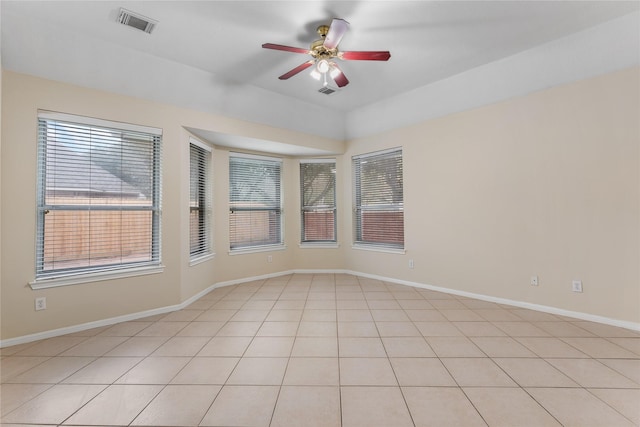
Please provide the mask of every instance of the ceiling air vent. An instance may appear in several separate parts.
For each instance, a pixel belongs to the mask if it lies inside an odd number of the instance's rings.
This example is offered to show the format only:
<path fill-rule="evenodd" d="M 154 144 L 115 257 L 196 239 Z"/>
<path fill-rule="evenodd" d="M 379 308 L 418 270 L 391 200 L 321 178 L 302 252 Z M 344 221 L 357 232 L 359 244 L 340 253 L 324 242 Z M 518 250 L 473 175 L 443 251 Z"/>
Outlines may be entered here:
<path fill-rule="evenodd" d="M 337 89 L 332 88 L 328 86 L 324 86 L 317 91 L 319 92 L 328 95 L 329 95 L 337 91 Z"/>
<path fill-rule="evenodd" d="M 158 22 L 154 20 L 148 18 L 144 16 L 130 11 L 123 8 L 121 8 L 118 17 L 117 21 L 122 24 L 148 33 L 152 32 Z"/>

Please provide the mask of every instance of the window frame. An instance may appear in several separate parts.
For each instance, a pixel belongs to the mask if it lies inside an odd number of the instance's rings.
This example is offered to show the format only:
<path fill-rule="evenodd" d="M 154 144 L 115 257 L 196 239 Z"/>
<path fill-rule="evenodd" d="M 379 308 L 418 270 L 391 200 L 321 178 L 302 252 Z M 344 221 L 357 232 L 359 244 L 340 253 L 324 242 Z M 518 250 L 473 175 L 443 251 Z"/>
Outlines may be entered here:
<path fill-rule="evenodd" d="M 261 252 L 286 249 L 284 237 L 284 211 L 283 188 L 283 159 L 279 158 L 259 155 L 235 152 L 230 152 L 229 157 L 229 255 L 257 252 Z M 256 165 L 262 164 L 266 165 L 270 164 L 277 169 L 277 181 L 274 183 L 275 187 L 273 191 L 278 202 L 278 206 L 257 207 L 247 206 L 239 208 L 233 206 L 233 202 L 242 202 L 239 200 L 233 200 L 234 196 L 233 186 L 234 182 L 232 163 L 234 160 L 243 161 L 249 163 L 254 161 Z M 272 241 L 265 240 L 265 243 L 253 243 L 243 244 L 239 241 L 234 245 L 232 238 L 234 233 L 232 215 L 237 212 L 260 212 L 275 213 L 278 221 L 273 223 L 276 227 L 275 234 L 276 238 Z M 268 226 L 272 225 L 271 221 L 267 220 Z M 264 232 L 271 234 L 270 228 Z M 255 201 L 249 201 L 250 206 Z"/>
<path fill-rule="evenodd" d="M 35 265 L 35 279 L 28 284 L 34 289 L 38 289 L 104 280 L 114 278 L 127 277 L 162 272 L 164 267 L 161 263 L 161 231 L 162 129 L 63 113 L 39 110 L 37 117 L 38 136 L 37 141 L 37 169 Z M 91 148 L 100 141 L 89 135 L 92 129 L 124 135 L 138 135 L 146 137 L 142 144 L 149 143 L 151 156 L 150 171 L 150 204 L 104 204 L 92 205 L 91 201 L 97 199 L 92 190 L 86 195 L 84 203 L 51 203 L 47 198 L 47 166 L 52 167 L 47 161 L 47 144 L 59 144 L 62 137 L 51 139 L 49 126 L 82 128 L 83 135 L 72 140 L 75 145 L 87 142 Z M 124 261 L 84 266 L 71 266 L 47 269 L 45 265 L 45 250 L 46 244 L 45 229 L 46 223 L 45 216 L 53 211 L 64 212 L 114 212 L 151 212 L 148 231 L 150 235 L 149 259 L 141 261 Z M 81 261 L 87 257 L 71 258 Z M 64 176 L 72 176 L 69 172 Z"/>
<path fill-rule="evenodd" d="M 316 247 L 320 246 L 327 247 L 338 247 L 338 238 L 337 195 L 336 191 L 337 173 L 337 163 L 335 158 L 325 158 L 321 159 L 302 159 L 299 161 L 300 175 L 300 247 Z M 313 205 L 305 206 L 305 174 L 304 164 L 328 164 L 333 165 L 332 171 L 333 201 L 333 205 Z M 305 216 L 307 212 L 332 212 L 333 216 L 333 239 L 305 239 L 306 229 L 307 231 Z"/>
<path fill-rule="evenodd" d="M 353 248 L 384 252 L 399 253 L 405 253 L 404 213 L 403 166 L 403 152 L 402 147 L 393 148 L 352 156 L 353 190 Z M 362 165 L 372 161 L 377 161 L 392 158 L 398 156 L 400 169 L 401 201 L 397 203 L 362 205 Z M 397 244 L 365 239 L 363 236 L 363 230 L 362 219 L 365 212 L 373 213 L 392 212 L 398 212 L 402 214 L 402 242 Z"/>
<path fill-rule="evenodd" d="M 213 152 L 212 147 L 190 136 L 189 141 L 189 168 L 190 172 L 189 187 L 189 248 L 190 266 L 209 260 L 215 256 L 213 245 L 213 232 L 212 203 L 213 199 L 212 192 L 213 182 L 212 184 Z M 197 182 L 197 201 L 192 200 L 193 186 L 194 184 L 192 168 L 194 149 L 201 157 L 197 160 L 205 165 L 198 165 Z M 198 237 L 198 249 L 194 251 L 194 244 L 192 240 L 194 233 L 192 227 L 191 214 L 195 211 L 199 212 L 198 221 L 198 229 L 196 233 Z"/>

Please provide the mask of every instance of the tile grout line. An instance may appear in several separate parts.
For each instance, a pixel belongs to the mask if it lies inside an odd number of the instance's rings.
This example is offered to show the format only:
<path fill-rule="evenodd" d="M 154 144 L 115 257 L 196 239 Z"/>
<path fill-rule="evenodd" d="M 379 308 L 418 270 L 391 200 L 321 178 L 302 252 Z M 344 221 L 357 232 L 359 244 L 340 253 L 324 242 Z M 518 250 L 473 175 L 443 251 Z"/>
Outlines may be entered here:
<path fill-rule="evenodd" d="M 489 321 L 483 316 L 478 314 L 485 322 L 492 325 L 505 333 L 504 337 L 514 341 L 531 352 L 533 356 L 527 357 L 503 356 L 491 357 L 486 351 L 481 348 L 472 340 L 473 336 L 467 335 L 459 326 L 455 324 L 456 320 L 449 320 L 446 315 L 444 321 L 450 324 L 460 332 L 461 336 L 469 340 L 478 348 L 481 353 L 486 356 L 481 359 L 490 359 L 500 370 L 504 374 L 515 383 L 516 387 L 482 386 L 482 385 L 466 387 L 470 389 L 478 387 L 483 388 L 518 388 L 524 391 L 536 404 L 540 406 L 554 419 L 558 420 L 542 403 L 535 399 L 528 389 L 544 388 L 578 390 L 586 390 L 590 396 L 594 397 L 616 413 L 626 419 L 630 419 L 590 390 L 598 388 L 617 390 L 636 390 L 640 387 L 627 388 L 597 387 L 591 387 L 591 389 L 579 383 L 563 371 L 548 362 L 545 358 L 541 356 L 519 340 L 519 338 L 546 338 L 558 340 L 574 350 L 584 353 L 584 352 L 563 338 L 572 338 L 562 335 L 558 336 L 544 330 L 549 336 L 527 335 L 514 335 L 494 324 L 500 320 Z M 554 387 L 536 386 L 526 387 L 522 385 L 503 368 L 496 360 L 501 358 L 512 359 L 528 359 L 544 361 L 563 375 L 577 383 L 579 387 Z M 391 359 L 389 355 L 389 350 L 385 344 L 380 333 L 378 322 L 373 315 L 372 309 L 365 291 L 372 292 L 387 292 L 391 294 L 392 298 L 400 307 L 399 309 L 408 317 L 408 323 L 418 330 L 420 335 L 415 336 L 421 338 L 434 354 L 443 366 L 456 385 L 456 388 L 462 391 L 467 400 L 484 421 L 485 419 L 470 399 L 465 390 L 451 373 L 438 354 L 415 324 L 415 320 L 408 316 L 407 309 L 400 302 L 397 296 L 385 281 L 380 281 L 387 289 L 369 289 L 363 288 L 362 282 L 358 281 L 358 285 L 365 301 L 371 320 L 375 327 L 377 332 L 378 338 L 382 344 L 385 352 L 387 362 L 391 368 L 394 375 L 395 380 L 403 398 L 405 406 L 408 411 L 412 421 L 415 425 L 414 415 L 409 408 L 403 388 L 400 384 L 396 371 L 391 363 Z M 153 353 L 157 351 L 170 340 L 177 337 L 180 332 L 189 325 L 197 321 L 197 317 L 189 321 L 185 321 L 186 325 L 144 356 L 107 356 L 105 355 L 139 335 L 127 336 L 126 339 L 101 355 L 96 357 L 92 356 L 87 356 L 94 358 L 90 362 L 64 377 L 38 394 L 30 398 L 2 417 L 7 416 L 15 410 L 23 406 L 51 388 L 60 385 L 84 385 L 80 383 L 62 383 L 67 379 L 93 364 L 98 360 L 108 359 L 112 358 L 117 359 L 121 357 L 140 357 L 140 361 L 129 368 L 117 378 L 109 384 L 93 384 L 96 385 L 104 385 L 103 389 L 68 416 L 63 423 L 83 409 L 110 387 L 117 384 L 116 382 L 144 361 L 150 358 L 162 356 L 153 356 Z M 284 371 L 271 415 L 271 423 L 273 422 L 277 406 L 291 360 L 305 311 L 314 309 L 307 309 L 307 304 L 314 299 L 309 299 L 314 288 L 313 276 L 307 281 L 309 282 L 300 287 L 306 289 L 306 296 L 301 316 L 297 323 L 297 327 Z M 227 376 L 227 378 L 214 397 L 199 423 L 201 423 L 231 376 L 237 367 L 238 363 L 243 359 L 251 345 L 254 341 L 263 325 L 267 322 L 269 314 L 273 312 L 277 303 L 286 291 L 288 284 L 292 284 L 295 275 L 290 275 L 286 282 L 287 284 L 280 289 L 279 295 L 258 327 L 233 368 Z M 335 307 L 335 324 L 336 344 L 338 352 L 338 378 L 339 400 L 340 422 L 342 423 L 343 408 L 342 405 L 342 389 L 340 367 L 340 342 L 338 312 L 338 292 L 335 275 L 334 274 L 332 283 L 333 287 Z M 217 334 L 217 333 L 207 340 L 193 355 L 189 356 L 189 361 L 183 366 L 164 384 L 153 384 L 162 386 L 160 389 L 138 413 L 132 418 L 131 423 L 156 399 L 158 395 L 168 387 L 171 383 L 186 367 L 190 362 L 196 359 L 205 346 L 209 344 Z M 586 358 L 579 358 L 579 360 L 589 360 L 594 361 L 604 368 L 625 378 L 635 384 L 639 384 L 632 378 L 617 369 L 608 366 L 605 362 L 607 360 L 638 360 L 638 358 L 607 357 L 603 358 L 597 358 L 589 354 L 585 354 Z M 36 368 L 48 360 L 56 358 L 71 358 L 77 356 L 62 356 L 62 354 L 97 337 L 101 337 L 104 332 L 108 329 L 92 336 L 84 337 L 85 339 L 62 351 L 54 356 L 50 356 L 39 364 L 29 368 L 18 374 L 14 374 L 10 378 L 16 377 L 24 373 Z M 231 321 L 232 317 L 245 307 L 262 288 L 267 284 L 268 280 L 263 280 L 259 287 L 248 287 L 242 290 L 253 289 L 249 296 L 243 299 L 237 301 L 243 301 L 239 308 L 234 308 L 235 312 L 229 319 L 225 321 L 219 330 Z M 633 354 L 637 353 L 610 341 L 615 337 L 603 334 L 585 338 L 601 339 L 603 341 L 627 351 Z M 530 320 L 524 319 L 516 321 L 501 321 L 504 322 L 514 322 L 531 325 L 537 327 L 535 319 Z M 227 292 L 212 304 L 209 310 L 214 310 L 213 307 L 234 291 Z M 575 325 L 567 320 L 559 319 L 557 322 L 567 323 L 584 330 L 588 333 L 592 332 L 582 328 L 581 325 Z M 162 323 L 164 317 L 156 320 L 151 324 L 142 329 L 139 333 L 150 327 L 154 324 Z M 444 309 L 439 309 L 435 306 L 433 310 L 441 314 Z M 424 295 L 420 294 L 422 300 L 429 302 L 428 298 Z M 561 359 L 577 359 L 574 357 L 553 357 Z M 465 306 L 465 310 L 475 312 L 473 308 Z M 3 359 L 15 356 L 15 354 L 2 356 Z M 23 348 L 18 352 L 25 351 L 31 346 Z M 385 322 L 385 318 L 381 318 L 380 322 Z M 182 356 L 163 356 L 166 357 L 183 357 Z M 377 385 L 372 385 L 368 387 L 381 387 Z M 377 310 L 387 310 L 384 308 L 378 308 Z M 181 311 L 188 310 L 187 307 Z M 26 356 L 16 356 L 19 357 L 28 357 Z M 205 313 L 208 309 L 202 311 Z M 487 335 L 478 335 L 484 337 Z M 35 346 L 38 342 L 33 343 Z M 231 299 L 227 301 L 235 301 Z M 379 299 L 382 301 L 387 299 Z M 464 301 L 460 302 L 464 305 Z M 462 320 L 458 323 L 466 321 Z M 373 297 L 377 295 L 370 295 Z"/>
<path fill-rule="evenodd" d="M 296 329 L 296 335 L 294 335 L 294 339 L 290 350 L 289 351 L 289 355 L 280 383 L 274 404 L 269 422 L 269 425 L 272 425 L 282 390 L 289 365 L 291 357 L 299 329 L 302 322 L 302 316 L 304 316 L 304 305 L 303 307 L 303 313 Z M 308 295 L 307 291 L 307 297 L 305 300 L 305 307 L 307 301 Z M 285 292 L 286 286 L 283 290 L 280 295 Z M 288 279 L 287 284 L 291 281 L 291 278 Z"/>

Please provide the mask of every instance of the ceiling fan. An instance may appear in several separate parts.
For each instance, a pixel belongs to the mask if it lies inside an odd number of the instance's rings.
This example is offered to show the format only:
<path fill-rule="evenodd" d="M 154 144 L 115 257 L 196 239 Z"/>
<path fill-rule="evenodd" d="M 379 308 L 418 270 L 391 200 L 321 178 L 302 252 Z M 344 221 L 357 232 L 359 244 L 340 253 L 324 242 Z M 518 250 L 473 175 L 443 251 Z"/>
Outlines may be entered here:
<path fill-rule="evenodd" d="M 333 79 L 338 87 L 343 87 L 347 85 L 349 81 L 334 60 L 337 58 L 343 60 L 363 60 L 388 61 L 391 55 L 389 51 L 352 51 L 342 52 L 338 50 L 338 45 L 342 38 L 349 28 L 349 23 L 342 19 L 333 19 L 330 26 L 325 25 L 321 25 L 316 29 L 321 38 L 315 41 L 311 44 L 310 49 L 301 48 L 269 43 L 262 44 L 262 48 L 312 55 L 312 59 L 298 66 L 279 77 L 280 80 L 286 80 L 315 64 L 316 68 L 311 73 L 313 77 L 319 80 L 324 77 L 324 85 L 327 86 L 327 73 Z"/>

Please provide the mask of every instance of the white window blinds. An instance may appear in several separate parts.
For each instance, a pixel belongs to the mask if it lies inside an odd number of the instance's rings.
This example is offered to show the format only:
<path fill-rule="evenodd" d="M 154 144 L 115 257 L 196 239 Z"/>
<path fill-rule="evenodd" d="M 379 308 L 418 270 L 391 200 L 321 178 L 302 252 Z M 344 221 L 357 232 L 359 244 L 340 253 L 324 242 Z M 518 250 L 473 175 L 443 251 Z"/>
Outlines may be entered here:
<path fill-rule="evenodd" d="M 194 259 L 211 253 L 211 181 L 211 148 L 192 139 L 190 143 L 190 202 L 189 206 L 190 212 L 190 257 Z"/>
<path fill-rule="evenodd" d="M 392 150 L 361 155 L 352 158 L 354 174 L 355 214 L 355 244 L 367 245 L 393 249 L 402 249 L 404 244 L 403 193 L 403 176 L 402 153 L 401 148 Z"/>
<path fill-rule="evenodd" d="M 236 250 L 263 247 L 271 245 L 282 245 L 281 171 L 282 161 L 278 159 L 232 153 L 230 157 L 230 250 Z"/>
<path fill-rule="evenodd" d="M 335 192 L 336 176 L 336 165 L 335 160 L 305 160 L 300 162 L 301 202 L 301 243 L 322 242 L 336 242 L 336 199 Z"/>
<path fill-rule="evenodd" d="M 160 223 L 161 131 L 156 129 L 60 114 L 43 112 L 39 114 L 38 139 L 38 215 L 36 277 L 42 278 L 160 264 Z"/>

